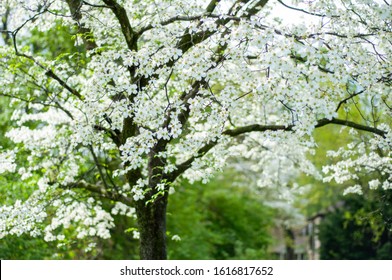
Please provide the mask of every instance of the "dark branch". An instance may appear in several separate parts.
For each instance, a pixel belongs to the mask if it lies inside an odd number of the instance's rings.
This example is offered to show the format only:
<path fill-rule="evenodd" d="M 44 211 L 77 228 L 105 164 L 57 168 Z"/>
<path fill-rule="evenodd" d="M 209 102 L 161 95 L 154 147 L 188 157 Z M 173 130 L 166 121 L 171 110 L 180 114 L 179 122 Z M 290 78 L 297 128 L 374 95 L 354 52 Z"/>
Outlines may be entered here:
<path fill-rule="evenodd" d="M 65 89 L 78 98 L 78 99 L 83 100 L 83 98 L 80 93 L 76 90 L 72 88 L 63 80 L 50 69 L 47 68 L 40 63 L 33 57 L 29 55 L 23 54 L 25 53 L 20 53 L 17 47 L 16 42 L 16 37 L 14 33 L 12 36 L 14 43 L 15 54 L 20 57 L 24 57 L 32 61 L 42 69 L 45 70 L 45 75 L 55 80 Z"/>
<path fill-rule="evenodd" d="M 0 96 L 2 96 L 15 99 L 28 103 L 36 104 L 40 104 L 46 107 L 52 107 L 60 110 L 64 112 L 70 119 L 74 120 L 74 118 L 70 111 L 66 109 L 62 106 L 59 103 L 59 102 L 54 101 L 54 104 L 50 103 L 46 103 L 43 101 L 42 101 L 31 99 L 24 98 L 16 95 L 13 95 L 5 93 L 0 93 Z"/>
<path fill-rule="evenodd" d="M 80 23 L 80 22 L 82 18 L 81 8 L 84 1 L 80 0 L 66 0 L 66 1 L 68 5 L 73 19 L 77 24 L 79 28 L 79 33 L 82 34 L 82 39 L 87 50 L 91 50 L 96 48 L 97 46 L 95 42 L 94 38 L 90 29 L 85 27 L 85 25 Z"/>
<path fill-rule="evenodd" d="M 103 5 L 92 4 L 86 1 L 82 1 L 85 5 L 97 8 L 110 8 L 109 6 Z"/>
<path fill-rule="evenodd" d="M 293 131 L 294 125 L 283 126 L 285 125 L 266 125 L 254 124 L 251 125 L 240 127 L 234 129 L 230 129 L 223 131 L 222 135 L 227 135 L 233 137 L 252 132 L 279 131 Z M 219 143 L 216 141 L 211 141 L 198 150 L 195 155 L 191 157 L 187 160 L 177 165 L 175 170 L 169 174 L 164 175 L 166 176 L 164 177 L 172 182 L 179 176 L 189 168 L 191 167 L 194 160 L 203 156 Z M 349 121 L 345 120 L 337 119 L 334 118 L 330 120 L 328 119 L 322 119 L 318 121 L 315 127 L 317 128 L 322 127 L 329 124 L 335 124 L 354 128 L 355 129 L 372 133 L 380 136 L 384 138 L 386 137 L 386 132 L 382 130 L 376 128 L 363 125 Z"/>
<path fill-rule="evenodd" d="M 94 125 L 93 128 L 99 131 L 102 131 L 108 134 L 109 136 L 118 147 L 122 144 L 121 141 L 120 136 L 120 132 L 118 132 L 109 128 L 104 127 L 100 125 Z"/>
<path fill-rule="evenodd" d="M 83 180 L 82 180 L 75 183 L 71 183 L 70 185 L 65 186 L 61 186 L 62 188 L 75 189 L 84 189 L 91 192 L 99 195 L 100 197 L 108 199 L 113 201 L 117 201 L 125 204 L 129 206 L 133 206 L 133 201 L 132 199 L 105 189 L 97 185 L 91 184 Z"/>
<path fill-rule="evenodd" d="M 3 16 L 2 17 L 1 22 L 2 20 L 2 26 L 0 30 L 3 36 L 4 41 L 7 45 L 9 43 L 11 38 L 10 36 L 10 32 L 7 32 L 8 26 L 8 22 L 10 14 L 10 8 L 7 7 L 5 12 Z"/>
<path fill-rule="evenodd" d="M 46 7 L 40 12 L 28 19 L 21 25 L 13 31 L 11 33 L 13 44 L 14 49 L 17 56 L 24 57 L 32 61 L 38 66 L 42 69 L 45 70 L 45 75 L 57 81 L 62 87 L 81 100 L 83 100 L 83 98 L 80 94 L 79 92 L 72 88 L 63 80 L 50 69 L 49 69 L 43 65 L 39 62 L 32 56 L 19 52 L 18 48 L 17 43 L 16 37 L 19 31 L 29 22 L 34 20 L 39 16 L 44 13 L 47 12 L 50 4 Z"/>
<path fill-rule="evenodd" d="M 310 12 L 303 9 L 298 8 L 296 7 L 290 6 L 284 3 L 283 1 L 279 0 L 278 1 L 278 2 L 287 8 L 291 9 L 292 10 L 298 11 L 309 15 L 321 17 L 326 17 L 326 15 L 315 13 Z M 339 17 L 340 16 L 333 15 L 330 17 L 335 18 Z"/>
<path fill-rule="evenodd" d="M 208 5 L 206 9 L 206 13 L 211 14 L 213 12 L 220 1 L 221 0 L 211 0 L 211 1 Z"/>
<path fill-rule="evenodd" d="M 89 145 L 89 149 L 93 157 L 94 162 L 99 172 L 99 174 L 106 190 L 108 189 L 108 186 L 106 182 L 105 177 L 102 171 L 101 164 L 99 162 L 98 158 L 95 153 L 93 148 L 92 145 Z"/>
<path fill-rule="evenodd" d="M 54 73 L 51 69 L 47 69 L 36 61 L 34 58 L 27 55 L 23 55 L 22 53 L 22 56 L 33 60 L 36 64 L 40 66 L 41 68 L 46 70 L 45 74 L 49 77 L 53 78 L 55 80 L 64 88 L 72 94 L 77 97 L 81 100 L 83 100 L 83 98 L 80 93 L 76 90 L 70 87 L 67 83 Z"/>
<path fill-rule="evenodd" d="M 274 131 L 292 131 L 294 127 L 293 125 L 283 126 L 285 125 L 264 125 L 254 124 L 246 126 L 224 131 L 223 134 L 230 136 L 237 136 L 246 133 L 257 131 L 257 132 Z M 324 118 L 318 121 L 314 128 L 322 127 L 329 124 L 334 124 L 341 125 L 354 128 L 358 130 L 369 132 L 380 136 L 386 138 L 386 132 L 382 130 L 372 127 L 360 124 L 354 122 L 335 118 L 329 119 Z"/>
<path fill-rule="evenodd" d="M 266 125 L 252 124 L 254 125 L 250 125 L 234 129 L 226 130 L 222 133 L 225 135 L 232 136 L 232 137 L 251 132 L 255 131 L 259 132 L 272 131 L 291 131 L 293 127 L 292 125 L 288 126 L 278 125 Z"/>
<path fill-rule="evenodd" d="M 134 31 L 131 25 L 125 9 L 114 0 L 103 0 L 104 3 L 112 10 L 119 22 L 121 27 L 122 32 L 126 41 L 128 48 L 135 51 L 137 50 L 137 35 Z"/>
<path fill-rule="evenodd" d="M 362 90 L 362 91 L 352 94 L 348 97 L 339 102 L 339 103 L 335 111 L 335 112 L 339 112 L 338 111 L 343 104 L 347 103 L 347 101 L 353 98 L 358 95 L 359 95 L 365 91 L 366 90 Z"/>
<path fill-rule="evenodd" d="M 174 180 L 188 169 L 190 168 L 195 159 L 202 157 L 216 145 L 219 143 L 217 141 L 213 141 L 206 144 L 201 148 L 197 151 L 196 155 L 193 156 L 187 160 L 180 164 L 176 166 L 176 170 L 168 174 L 165 174 L 164 179 L 166 179 L 170 182 L 174 182 Z"/>
<path fill-rule="evenodd" d="M 316 126 L 315 125 L 316 128 L 324 126 L 330 124 L 335 124 L 349 127 L 353 128 L 357 130 L 368 132 L 378 135 L 384 138 L 386 137 L 386 131 L 381 130 L 377 128 L 368 126 L 345 120 L 334 118 L 330 120 L 326 119 L 319 120 Z"/>

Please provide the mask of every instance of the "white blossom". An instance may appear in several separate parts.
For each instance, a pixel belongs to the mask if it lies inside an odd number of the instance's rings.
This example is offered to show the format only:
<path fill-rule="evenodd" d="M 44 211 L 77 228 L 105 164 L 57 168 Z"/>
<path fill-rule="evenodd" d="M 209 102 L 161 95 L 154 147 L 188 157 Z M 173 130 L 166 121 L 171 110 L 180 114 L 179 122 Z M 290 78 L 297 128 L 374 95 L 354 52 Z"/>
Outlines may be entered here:
<path fill-rule="evenodd" d="M 114 222 L 111 214 L 135 217 L 135 210 L 129 205 L 151 201 L 151 195 L 166 191 L 179 178 L 206 183 L 218 172 L 229 166 L 249 172 L 253 186 L 257 192 L 276 190 L 278 194 L 269 203 L 299 219 L 300 213 L 290 210 L 298 197 L 308 187 L 295 185 L 292 180 L 301 174 L 348 186 L 360 180 L 364 182 L 347 188 L 344 193 L 362 194 L 365 189 L 392 189 L 391 83 L 390 8 L 385 1 L 291 1 L 297 9 L 286 9 L 277 1 L 269 1 L 265 6 L 253 7 L 261 1 L 217 1 L 213 12 L 205 12 L 210 1 L 117 1 L 129 18 L 121 24 L 112 9 L 102 8 L 100 2 L 82 3 L 77 25 L 90 32 L 96 47 L 88 49 L 83 33 L 70 39 L 79 51 L 54 56 L 47 47 L 39 48 L 30 42 L 34 29 L 55 40 L 54 32 L 60 25 L 68 30 L 75 29 L 75 15 L 71 13 L 67 1 L 8 0 L 7 7 L 0 5 L 0 15 L 9 7 L 11 13 L 6 26 L 13 33 L 15 46 L 0 42 L 0 96 L 9 99 L 7 108 L 12 114 L 5 136 L 11 143 L 0 151 L 0 175 L 5 176 L 18 176 L 29 189 L 30 198 L 5 203 L 0 209 L 0 238 L 8 234 L 41 236 L 48 241 L 64 241 L 69 237 L 59 231 L 64 228 L 74 238 L 109 238 Z M 313 137 L 315 129 L 338 124 L 348 128 L 349 144 L 327 153 L 329 159 L 320 173 L 309 159 L 318 147 Z M 109 211 L 101 203 L 101 199 L 111 199 L 116 202 Z M 277 7 L 294 14 L 290 17 L 276 11 Z M 135 239 L 140 234 L 134 230 Z"/>

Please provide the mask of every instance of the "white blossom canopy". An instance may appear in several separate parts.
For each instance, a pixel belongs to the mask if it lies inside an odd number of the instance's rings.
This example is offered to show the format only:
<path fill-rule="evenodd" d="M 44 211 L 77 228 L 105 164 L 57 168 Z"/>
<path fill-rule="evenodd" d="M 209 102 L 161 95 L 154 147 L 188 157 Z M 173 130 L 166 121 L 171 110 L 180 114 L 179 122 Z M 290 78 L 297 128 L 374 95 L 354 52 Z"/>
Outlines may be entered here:
<path fill-rule="evenodd" d="M 44 232 L 47 241 L 64 237 L 51 234 L 62 225 L 66 229 L 72 223 L 79 225 L 76 234 L 79 239 L 88 235 L 106 238 L 113 223 L 111 215 L 102 208 L 98 198 L 80 199 L 84 191 L 118 202 L 112 214 L 134 215 L 133 204 L 138 201 L 148 202 L 168 192 L 173 182 L 180 176 L 193 180 L 206 180 L 225 165 L 228 158 L 241 157 L 252 159 L 261 170 L 273 170 L 274 157 L 288 156 L 286 171 L 289 175 L 295 169 L 313 175 L 315 171 L 305 154 L 317 147 L 311 135 L 316 128 L 328 125 L 339 125 L 351 128 L 353 134 L 362 132 L 353 143 L 330 154 L 341 159 L 337 164 L 325 167 L 326 180 L 348 181 L 357 177 L 360 171 L 371 172 L 378 169 L 384 175 L 369 182 L 369 188 L 391 188 L 392 177 L 391 144 L 391 126 L 392 103 L 391 90 L 391 5 L 386 1 L 352 0 L 333 1 L 243 0 L 202 1 L 186 0 L 95 0 L 83 1 L 31 0 L 27 1 L 7 0 L 0 3 L 0 14 L 9 14 L 2 32 L 5 43 L 0 48 L 0 95 L 11 97 L 12 125 L 6 135 L 16 145 L 0 152 L 0 173 L 17 173 L 20 179 L 33 184 L 35 190 L 28 200 L 0 208 L 0 235 L 30 233 L 34 236 Z M 50 58 L 45 47 L 37 49 L 27 43 L 35 30 L 50 35 L 59 25 L 70 28 L 77 51 Z M 271 172 L 260 172 L 260 185 L 269 184 Z M 45 227 L 38 226 L 47 216 L 48 207 L 54 216 Z M 360 192 L 362 186 L 353 186 L 349 191 Z M 284 18 L 285 15 L 295 16 L 296 20 Z"/>

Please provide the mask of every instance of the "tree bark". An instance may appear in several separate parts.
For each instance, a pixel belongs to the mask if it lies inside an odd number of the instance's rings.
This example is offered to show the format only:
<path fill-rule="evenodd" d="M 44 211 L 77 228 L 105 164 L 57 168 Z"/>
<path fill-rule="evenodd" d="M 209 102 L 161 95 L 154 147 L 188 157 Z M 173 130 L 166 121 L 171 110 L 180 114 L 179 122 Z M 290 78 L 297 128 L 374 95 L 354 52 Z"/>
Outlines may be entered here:
<path fill-rule="evenodd" d="M 292 229 L 288 228 L 286 228 L 284 229 L 285 241 L 286 250 L 285 259 L 288 260 L 295 260 L 295 235 Z"/>
<path fill-rule="evenodd" d="M 168 197 L 166 193 L 166 195 L 158 197 L 154 202 L 148 203 L 141 201 L 136 205 L 136 211 L 138 223 L 138 227 L 140 234 L 140 259 L 145 260 L 163 260 L 167 259 L 166 240 L 166 212 Z"/>

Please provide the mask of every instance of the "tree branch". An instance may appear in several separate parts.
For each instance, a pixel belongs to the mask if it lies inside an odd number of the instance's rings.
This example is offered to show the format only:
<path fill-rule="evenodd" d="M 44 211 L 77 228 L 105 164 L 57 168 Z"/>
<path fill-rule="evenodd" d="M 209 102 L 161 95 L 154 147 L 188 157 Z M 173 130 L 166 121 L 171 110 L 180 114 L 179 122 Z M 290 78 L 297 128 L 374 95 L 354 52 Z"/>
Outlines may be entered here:
<path fill-rule="evenodd" d="M 8 22 L 10 14 L 10 8 L 8 7 L 6 7 L 6 10 L 3 16 L 2 17 L 1 22 L 2 20 L 2 26 L 0 30 L 1 32 L 5 43 L 8 44 L 10 40 L 10 34 L 11 33 L 7 32 L 8 26 Z"/>
<path fill-rule="evenodd" d="M 120 136 L 120 132 L 116 130 L 113 130 L 109 128 L 104 127 L 100 125 L 94 125 L 93 128 L 99 131 L 102 131 L 108 134 L 109 136 L 113 141 L 116 145 L 118 147 L 122 144 L 121 141 Z"/>
<path fill-rule="evenodd" d="M 184 162 L 177 165 L 175 170 L 168 174 L 165 174 L 163 178 L 166 179 L 170 182 L 174 182 L 174 180 L 188 169 L 190 168 L 195 159 L 202 157 L 216 145 L 218 144 L 218 141 L 211 141 L 198 150 L 196 154 L 185 161 Z"/>
<path fill-rule="evenodd" d="M 252 125 L 244 126 L 233 129 L 229 129 L 222 132 L 223 135 L 227 135 L 233 137 L 238 136 L 242 134 L 253 132 L 278 131 L 293 131 L 294 125 L 285 126 L 283 125 L 266 125 L 254 124 Z M 194 160 L 203 156 L 215 146 L 218 144 L 218 141 L 211 141 L 199 149 L 194 156 L 191 157 L 187 160 L 177 165 L 175 170 L 169 174 L 165 174 L 164 178 L 172 182 L 179 176 L 189 168 L 191 167 Z M 349 121 L 333 118 L 331 120 L 327 119 L 322 119 L 318 121 L 315 127 L 316 128 L 322 127 L 329 124 L 335 124 L 350 127 L 359 130 L 372 133 L 380 136 L 384 138 L 386 137 L 386 132 L 382 130 L 376 128 L 363 125 Z"/>
<path fill-rule="evenodd" d="M 85 25 L 80 23 L 80 21 L 82 18 L 81 8 L 84 3 L 84 1 L 80 0 L 66 0 L 66 1 L 68 5 L 73 19 L 77 24 L 79 28 L 79 33 L 82 34 L 82 39 L 85 45 L 87 50 L 91 50 L 96 48 L 97 46 L 95 42 L 94 38 L 90 29 L 85 27 Z"/>
<path fill-rule="evenodd" d="M 247 17 L 249 18 L 253 15 L 254 15 L 259 11 L 267 4 L 268 0 L 260 0 L 253 4 L 251 8 L 247 8 L 246 13 L 247 11 Z"/>
<path fill-rule="evenodd" d="M 39 62 L 32 56 L 22 53 L 19 52 L 17 45 L 16 36 L 19 31 L 20 31 L 20 27 L 13 32 L 12 33 L 13 46 L 15 51 L 16 56 L 24 57 L 30 60 L 35 64 L 45 71 L 45 75 L 55 80 L 65 89 L 78 98 L 78 99 L 83 100 L 83 98 L 80 93 L 76 90 L 72 88 L 63 80 L 50 69 L 46 67 Z"/>
<path fill-rule="evenodd" d="M 372 133 L 380 136 L 384 138 L 386 137 L 386 131 L 381 130 L 377 128 L 364 125 L 356 123 L 351 121 L 333 118 L 330 120 L 326 119 L 322 119 L 318 121 L 317 125 L 315 126 L 316 128 L 325 126 L 326 125 L 331 124 L 335 124 L 350 127 L 358 130 Z"/>
<path fill-rule="evenodd" d="M 257 131 L 257 132 L 274 131 L 292 131 L 293 125 L 286 126 L 282 125 L 266 125 L 252 124 L 254 125 L 250 125 L 241 127 L 234 129 L 225 130 L 223 133 L 225 135 L 232 136 L 232 137 L 240 135 L 246 133 Z"/>
<path fill-rule="evenodd" d="M 192 34 L 188 32 L 188 29 L 177 43 L 177 48 L 181 49 L 184 54 L 188 50 L 193 46 L 206 40 L 216 33 L 216 30 L 212 31 L 202 31 Z M 242 17 L 234 17 L 239 11 L 242 6 L 240 4 L 232 15 L 226 16 L 228 17 L 217 16 L 217 20 L 215 22 L 216 25 L 221 26 L 225 25 L 234 19 L 240 20 Z M 243 18 L 247 18 L 257 13 L 269 0 L 260 0 L 251 7 L 246 8 L 245 12 L 246 16 Z M 207 12 L 206 17 L 216 17 L 208 13 Z M 246 3 L 250 1 L 241 1 Z"/>
<path fill-rule="evenodd" d="M 137 50 L 137 33 L 135 33 L 131 25 L 125 9 L 114 0 L 103 0 L 104 3 L 112 10 L 119 22 L 121 27 L 122 32 L 125 38 L 128 48 L 135 51 Z"/>
<path fill-rule="evenodd" d="M 321 17 L 326 17 L 326 15 L 315 13 L 310 12 L 303 9 L 298 8 L 291 6 L 288 5 L 283 2 L 284 1 L 279 0 L 277 1 L 285 7 L 289 9 L 301 12 L 309 15 Z M 333 15 L 330 17 L 334 18 L 338 18 L 340 16 Z"/>
<path fill-rule="evenodd" d="M 220 0 L 211 0 L 211 2 L 207 5 L 206 12 L 207 13 L 212 13 L 215 9 L 218 4 L 219 4 Z"/>
<path fill-rule="evenodd" d="M 60 110 L 64 112 L 70 119 L 74 120 L 74 118 L 69 110 L 66 109 L 59 104 L 59 102 L 54 101 L 54 104 L 48 103 L 42 102 L 44 101 L 39 101 L 32 99 L 28 99 L 18 96 L 5 93 L 0 93 L 0 96 L 2 96 L 15 99 L 28 103 L 36 104 L 40 104 L 46 107 L 52 107 Z"/>
<path fill-rule="evenodd" d="M 89 183 L 83 180 L 70 184 L 66 186 L 61 186 L 62 188 L 77 189 L 84 189 L 93 193 L 97 193 L 100 197 L 108 199 L 113 201 L 117 201 L 125 204 L 129 206 L 133 206 L 133 200 L 128 197 L 112 192 L 101 187 L 100 186 Z"/>
<path fill-rule="evenodd" d="M 108 189 L 108 185 L 107 184 L 104 176 L 105 176 L 102 171 L 101 164 L 99 162 L 98 158 L 95 153 L 93 148 L 92 145 L 88 145 L 90 146 L 88 147 L 93 157 L 95 164 L 96 165 L 99 172 L 99 174 L 106 190 Z"/>
<path fill-rule="evenodd" d="M 21 54 L 21 56 L 23 56 L 32 60 L 39 66 L 43 69 L 46 70 L 45 75 L 54 79 L 55 80 L 64 88 L 79 99 L 82 100 L 83 100 L 83 98 L 80 93 L 76 90 L 72 88 L 63 80 L 58 76 L 50 69 L 48 69 L 43 66 L 39 63 L 32 57 L 24 54 Z"/>
<path fill-rule="evenodd" d="M 233 136 L 237 136 L 246 133 L 257 131 L 257 132 L 272 131 L 292 131 L 295 125 L 290 125 L 286 126 L 282 125 L 264 125 L 254 124 L 252 125 L 245 126 L 234 129 L 225 130 L 223 133 L 224 135 Z M 322 127 L 329 124 L 334 124 L 341 125 L 354 128 L 358 130 L 369 132 L 380 136 L 384 138 L 386 137 L 386 132 L 382 130 L 372 127 L 356 123 L 351 121 L 339 119 L 335 118 L 329 119 L 324 118 L 317 121 L 315 128 Z"/>
<path fill-rule="evenodd" d="M 339 112 L 338 111 L 343 104 L 347 103 L 347 101 L 353 98 L 358 95 L 359 95 L 365 91 L 366 90 L 362 90 L 362 91 L 352 94 L 350 94 L 350 96 L 346 98 L 339 102 L 339 103 L 335 111 L 335 112 Z"/>

